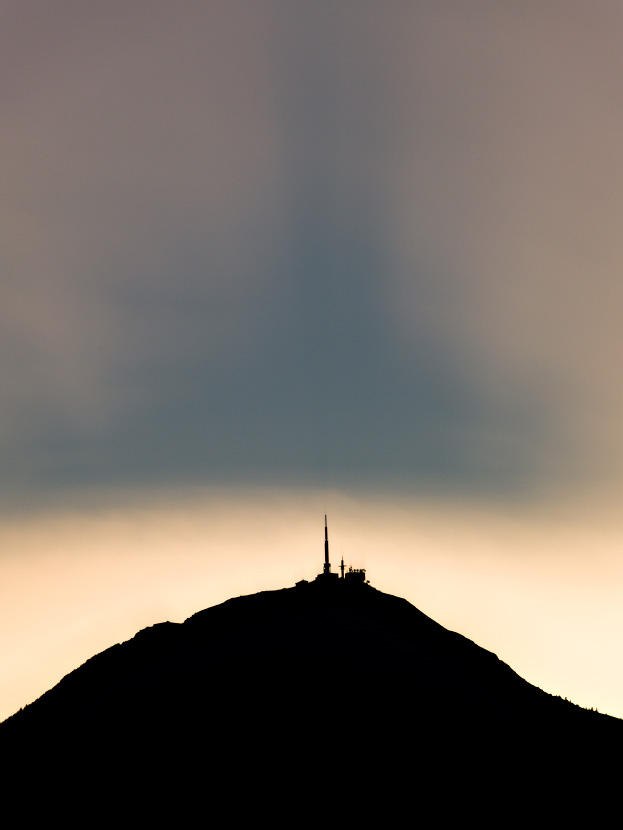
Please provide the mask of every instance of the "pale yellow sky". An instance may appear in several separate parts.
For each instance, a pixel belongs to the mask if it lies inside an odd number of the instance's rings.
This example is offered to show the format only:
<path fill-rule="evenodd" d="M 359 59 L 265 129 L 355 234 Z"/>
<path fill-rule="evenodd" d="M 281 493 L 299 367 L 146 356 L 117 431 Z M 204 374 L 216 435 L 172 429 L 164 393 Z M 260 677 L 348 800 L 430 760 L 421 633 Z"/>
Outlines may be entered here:
<path fill-rule="evenodd" d="M 567 503 L 524 510 L 385 495 L 308 490 L 296 492 L 267 489 L 213 489 L 154 494 L 134 493 L 96 499 L 88 506 L 1 521 L 0 544 L 4 553 L 0 601 L 0 718 L 6 717 L 53 686 L 63 675 L 112 644 L 129 639 L 141 628 L 167 620 L 180 622 L 197 611 L 235 596 L 291 586 L 301 578 L 312 578 L 321 568 L 323 553 L 323 515 L 328 512 L 332 563 L 336 564 L 343 553 L 346 563 L 366 568 L 373 587 L 405 598 L 438 622 L 494 652 L 523 677 L 547 691 L 619 717 L 623 716 L 623 676 L 620 670 L 623 615 L 621 604 L 623 532 L 608 512 L 576 508 Z"/>

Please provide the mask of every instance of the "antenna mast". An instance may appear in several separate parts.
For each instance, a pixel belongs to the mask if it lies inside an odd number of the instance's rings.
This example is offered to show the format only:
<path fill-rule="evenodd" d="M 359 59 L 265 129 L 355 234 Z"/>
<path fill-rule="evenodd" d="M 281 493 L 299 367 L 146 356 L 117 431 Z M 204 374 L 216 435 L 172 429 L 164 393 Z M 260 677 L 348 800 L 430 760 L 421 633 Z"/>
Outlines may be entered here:
<path fill-rule="evenodd" d="M 325 541 L 324 545 L 325 553 L 325 560 L 323 569 L 323 573 L 327 574 L 331 572 L 329 557 L 328 529 L 327 526 L 327 517 L 325 513 Z"/>

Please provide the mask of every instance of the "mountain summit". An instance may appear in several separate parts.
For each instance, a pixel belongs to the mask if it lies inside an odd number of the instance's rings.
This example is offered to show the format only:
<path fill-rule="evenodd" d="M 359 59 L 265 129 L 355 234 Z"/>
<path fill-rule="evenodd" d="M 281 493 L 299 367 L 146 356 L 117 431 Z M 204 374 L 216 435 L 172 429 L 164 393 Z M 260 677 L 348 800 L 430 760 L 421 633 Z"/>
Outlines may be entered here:
<path fill-rule="evenodd" d="M 369 585 L 362 570 L 331 572 L 326 541 L 324 569 L 313 582 L 302 581 L 294 587 L 235 598 L 194 615 L 181 624 L 162 623 L 140 631 L 132 640 L 112 647 L 87 661 L 43 696 L 0 725 L 0 746 L 5 759 L 29 756 L 52 767 L 61 756 L 76 773 L 83 765 L 139 771 L 167 768 L 173 777 L 196 756 L 212 792 L 238 792 L 238 783 L 259 788 L 304 786 L 303 781 L 326 777 L 354 782 L 371 779 L 390 788 L 416 779 L 428 787 L 450 781 L 472 782 L 483 777 L 508 785 L 527 773 L 565 780 L 617 750 L 623 736 L 623 722 L 555 698 L 528 683 L 494 655 L 459 634 L 446 630 L 405 600 L 382 593 Z"/>

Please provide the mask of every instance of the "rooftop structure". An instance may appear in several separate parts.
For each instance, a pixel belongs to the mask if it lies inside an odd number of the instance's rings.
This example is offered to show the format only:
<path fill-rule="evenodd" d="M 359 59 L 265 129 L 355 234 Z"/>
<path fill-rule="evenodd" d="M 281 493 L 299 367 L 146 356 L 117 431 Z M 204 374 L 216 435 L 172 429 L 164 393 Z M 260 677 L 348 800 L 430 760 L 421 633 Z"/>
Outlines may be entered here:
<path fill-rule="evenodd" d="M 344 560 L 342 556 L 339 573 L 332 572 L 329 556 L 329 547 L 327 517 L 325 514 L 324 564 L 322 572 L 317 575 L 314 581 L 329 584 L 335 584 L 344 582 L 348 584 L 366 584 L 370 581 L 366 579 L 366 571 L 362 568 L 355 569 L 349 566 L 348 570 L 345 570 Z M 296 583 L 296 587 L 308 584 L 308 580 L 302 580 Z"/>

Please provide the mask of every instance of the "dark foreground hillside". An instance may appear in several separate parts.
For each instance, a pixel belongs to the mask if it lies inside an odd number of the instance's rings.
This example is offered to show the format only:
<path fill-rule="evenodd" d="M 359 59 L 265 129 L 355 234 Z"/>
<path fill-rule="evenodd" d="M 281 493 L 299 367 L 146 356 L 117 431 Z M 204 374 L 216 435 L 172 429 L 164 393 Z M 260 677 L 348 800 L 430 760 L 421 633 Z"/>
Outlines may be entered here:
<path fill-rule="evenodd" d="M 182 624 L 163 623 L 141 631 L 133 639 L 92 658 L 31 705 L 0 725 L 0 756 L 9 780 L 52 781 L 56 798 L 64 787 L 108 804 L 122 793 L 127 805 L 147 816 L 176 805 L 200 802 L 245 816 L 271 805 L 298 811 L 347 809 L 351 815 L 413 802 L 447 813 L 478 803 L 491 805 L 498 798 L 520 810 L 537 797 L 561 808 L 599 784 L 607 796 L 612 763 L 623 741 L 623 722 L 573 705 L 533 687 L 493 655 L 458 634 L 447 631 L 404 600 L 378 592 L 366 584 L 324 583 L 320 580 L 298 587 L 237 598 L 194 615 Z"/>

